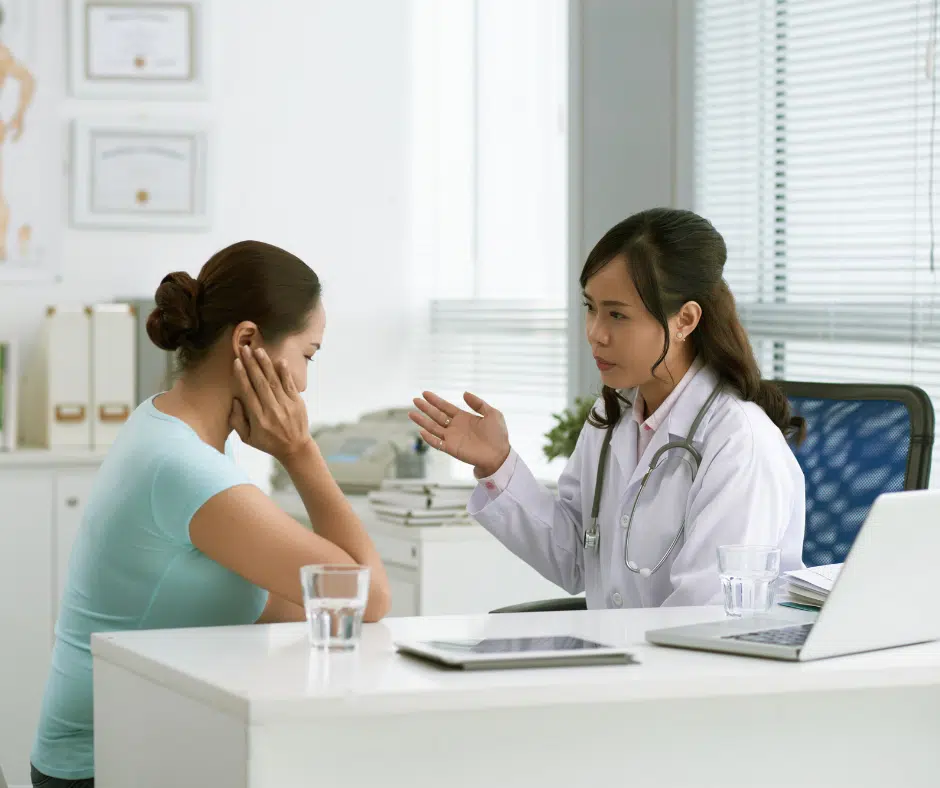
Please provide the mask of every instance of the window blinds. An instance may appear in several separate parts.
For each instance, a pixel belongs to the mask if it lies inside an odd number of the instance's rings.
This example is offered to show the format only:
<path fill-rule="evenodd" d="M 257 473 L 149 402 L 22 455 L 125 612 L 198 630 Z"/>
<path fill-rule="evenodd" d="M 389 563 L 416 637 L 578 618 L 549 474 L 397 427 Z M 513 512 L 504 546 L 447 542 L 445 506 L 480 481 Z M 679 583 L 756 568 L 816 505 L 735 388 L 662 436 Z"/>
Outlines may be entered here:
<path fill-rule="evenodd" d="M 541 452 L 545 433 L 554 425 L 551 415 L 567 405 L 567 237 L 567 116 L 567 4 L 562 0 L 450 0 L 446 3 L 428 0 L 418 4 L 421 24 L 415 32 L 415 55 L 423 65 L 416 73 L 417 132 L 425 142 L 414 153 L 423 175 L 415 180 L 417 206 L 427 206 L 425 222 L 418 227 L 416 249 L 423 250 L 429 263 L 429 323 L 424 380 L 441 395 L 458 402 L 466 389 L 474 392 L 505 413 L 513 445 L 537 475 L 555 478 L 562 463 L 546 463 Z M 471 469 L 455 463 L 454 473 L 468 475 Z"/>
<path fill-rule="evenodd" d="M 768 375 L 789 379 L 913 383 L 927 389 L 940 409 L 940 257 L 935 252 L 939 227 L 935 195 L 940 153 L 935 69 L 937 0 L 698 0 L 696 11 L 696 89 L 695 128 L 697 210 L 712 220 L 728 243 L 727 277 Z"/>

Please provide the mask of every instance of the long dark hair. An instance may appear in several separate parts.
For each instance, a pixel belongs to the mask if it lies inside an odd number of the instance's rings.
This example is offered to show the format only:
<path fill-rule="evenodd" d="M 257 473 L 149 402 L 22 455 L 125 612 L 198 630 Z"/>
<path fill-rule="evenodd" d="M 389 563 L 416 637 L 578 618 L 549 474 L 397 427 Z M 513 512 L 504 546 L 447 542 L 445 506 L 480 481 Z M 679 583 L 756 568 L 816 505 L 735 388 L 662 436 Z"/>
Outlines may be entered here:
<path fill-rule="evenodd" d="M 275 342 L 284 337 L 303 330 L 311 312 L 318 303 L 321 292 L 320 280 L 310 267 L 294 255 L 274 245 L 250 240 L 236 243 L 221 250 L 207 261 L 196 279 L 184 271 L 173 272 L 164 277 L 155 294 L 156 307 L 148 318 L 147 327 L 149 338 L 160 348 L 176 352 L 180 370 L 186 370 L 201 363 L 225 330 L 243 321 L 255 322 L 266 342 Z"/>
<path fill-rule="evenodd" d="M 664 330 L 664 347 L 651 372 L 655 371 L 665 359 L 670 346 L 669 318 L 677 313 L 686 302 L 695 301 L 702 307 L 701 319 L 690 337 L 697 355 L 745 400 L 757 403 L 785 436 L 800 442 L 805 435 L 805 420 L 792 415 L 789 402 L 777 385 L 763 379 L 746 332 L 738 316 L 733 296 L 722 275 L 728 252 L 724 240 L 709 221 L 690 211 L 656 208 L 633 215 L 610 229 L 589 254 L 581 273 L 580 282 L 582 290 L 592 276 L 617 257 L 623 257 L 634 285 L 647 311 L 657 320 Z M 597 427 L 610 429 L 619 421 L 625 400 L 615 389 L 603 386 L 604 414 L 592 410 L 588 422 Z"/>

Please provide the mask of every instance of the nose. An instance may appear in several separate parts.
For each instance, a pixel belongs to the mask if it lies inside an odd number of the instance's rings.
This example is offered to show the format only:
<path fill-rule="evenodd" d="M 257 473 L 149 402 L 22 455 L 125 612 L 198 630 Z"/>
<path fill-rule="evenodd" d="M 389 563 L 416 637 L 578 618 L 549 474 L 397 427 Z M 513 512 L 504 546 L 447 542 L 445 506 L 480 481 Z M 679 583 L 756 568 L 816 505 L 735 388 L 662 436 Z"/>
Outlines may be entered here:
<path fill-rule="evenodd" d="M 609 333 L 603 324 L 603 321 L 599 320 L 596 315 L 589 314 L 586 323 L 586 332 L 588 341 L 592 346 L 597 345 L 604 346 L 608 344 L 609 338 Z"/>

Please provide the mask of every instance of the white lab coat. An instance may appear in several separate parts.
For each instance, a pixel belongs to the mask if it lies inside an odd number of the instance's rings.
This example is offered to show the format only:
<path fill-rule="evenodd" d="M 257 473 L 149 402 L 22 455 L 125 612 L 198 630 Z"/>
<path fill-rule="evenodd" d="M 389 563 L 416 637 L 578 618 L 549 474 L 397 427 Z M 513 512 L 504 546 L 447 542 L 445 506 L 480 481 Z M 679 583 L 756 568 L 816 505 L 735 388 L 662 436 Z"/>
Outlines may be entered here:
<path fill-rule="evenodd" d="M 716 547 L 723 544 L 769 544 L 781 547 L 781 571 L 802 568 L 805 500 L 804 475 L 782 434 L 759 407 L 726 390 L 720 394 L 701 423 L 693 442 L 703 459 L 693 482 L 686 452 L 670 451 L 650 479 L 637 507 L 630 536 L 630 559 L 640 567 L 653 567 L 661 559 L 685 519 L 684 534 L 661 568 L 646 579 L 626 568 L 624 561 L 625 521 L 653 454 L 668 441 L 685 439 L 696 416 L 717 384 L 717 375 L 707 366 L 693 376 L 638 462 L 638 425 L 627 408 L 612 436 L 599 513 L 599 550 L 585 550 L 582 539 L 590 520 L 600 449 L 606 432 L 586 424 L 558 484 L 558 497 L 540 485 L 519 458 L 507 487 L 493 499 L 481 485 L 472 493 L 468 512 L 507 547 L 547 578 L 574 595 L 584 590 L 589 608 L 715 604 L 721 599 Z"/>

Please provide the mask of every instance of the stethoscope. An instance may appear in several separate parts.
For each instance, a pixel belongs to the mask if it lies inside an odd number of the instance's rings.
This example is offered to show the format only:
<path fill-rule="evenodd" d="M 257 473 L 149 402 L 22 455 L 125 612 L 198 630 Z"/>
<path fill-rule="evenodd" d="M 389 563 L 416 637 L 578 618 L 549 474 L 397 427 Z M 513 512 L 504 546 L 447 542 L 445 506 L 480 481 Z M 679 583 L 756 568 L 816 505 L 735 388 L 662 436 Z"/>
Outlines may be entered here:
<path fill-rule="evenodd" d="M 696 432 L 707 412 L 721 391 L 723 385 L 719 383 L 701 408 L 691 426 L 688 435 L 684 439 L 667 443 L 655 452 L 644 475 L 639 489 L 635 497 L 625 526 L 626 530 L 624 546 L 624 563 L 628 569 L 644 578 L 648 578 L 662 567 L 682 536 L 685 524 L 684 516 L 674 538 L 663 556 L 652 568 L 641 568 L 629 558 L 629 539 L 638 503 L 652 473 L 658 466 L 661 458 L 670 450 L 677 449 L 688 453 L 692 461 L 692 479 L 694 479 L 702 460 L 701 454 L 692 444 Z M 591 516 L 591 525 L 589 530 L 584 533 L 583 545 L 586 550 L 598 551 L 599 542 L 598 517 L 608 454 L 614 427 L 610 426 L 607 431 L 600 453 Z"/>

